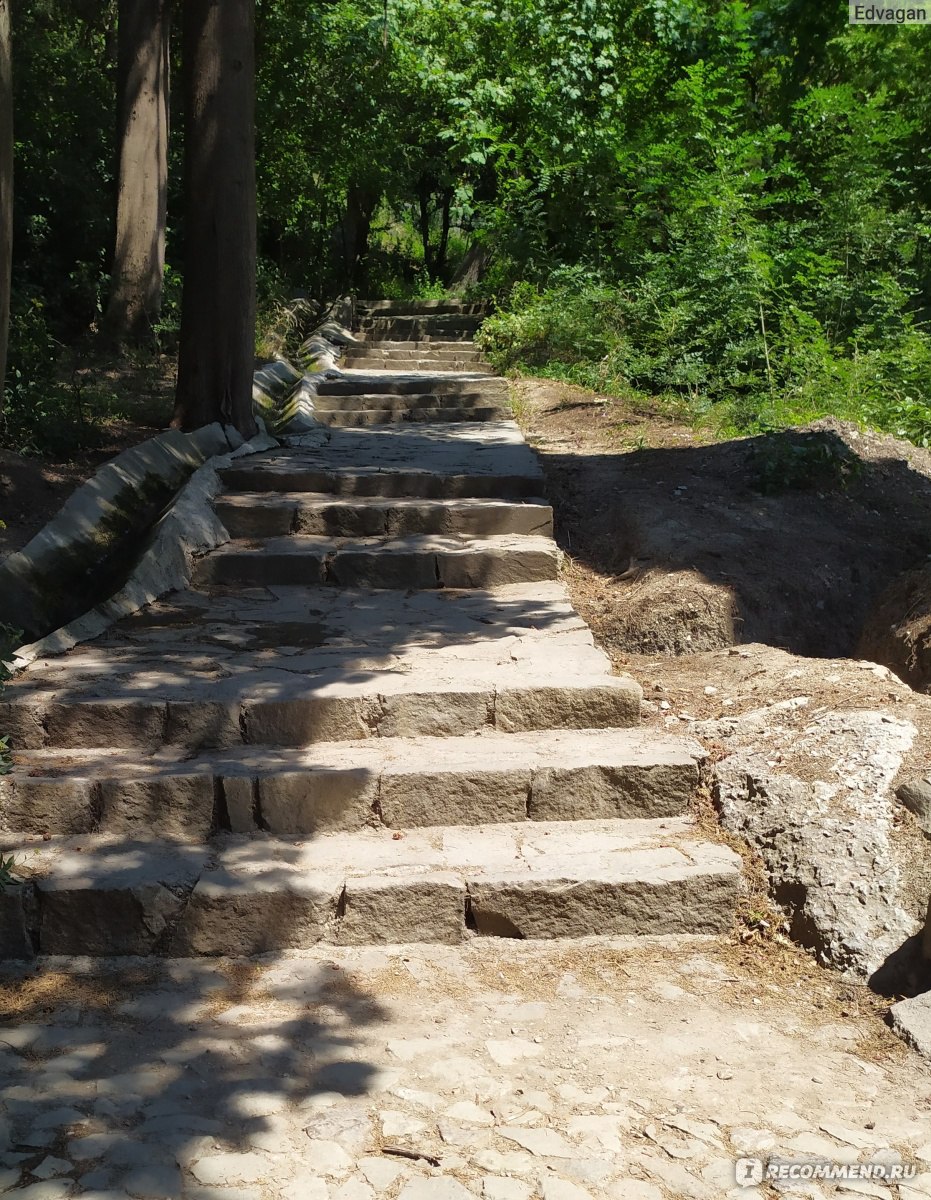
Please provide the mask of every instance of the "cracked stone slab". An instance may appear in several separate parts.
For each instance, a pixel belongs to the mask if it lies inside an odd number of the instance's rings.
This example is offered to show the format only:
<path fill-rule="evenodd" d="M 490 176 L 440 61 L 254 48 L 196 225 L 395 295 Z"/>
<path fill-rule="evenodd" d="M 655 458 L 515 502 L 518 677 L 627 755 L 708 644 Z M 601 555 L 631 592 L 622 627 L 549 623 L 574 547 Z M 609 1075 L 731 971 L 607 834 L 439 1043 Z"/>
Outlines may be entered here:
<path fill-rule="evenodd" d="M 329 429 L 324 445 L 257 454 L 220 472 L 227 487 L 236 490 L 329 492 L 337 494 L 429 496 L 449 499 L 455 496 L 539 496 L 544 487 L 542 469 L 514 421 L 447 424 L 392 425 L 353 430 Z"/>
<path fill-rule="evenodd" d="M 17 750 L 47 746 L 134 747 L 150 752 L 165 744 L 201 747 L 234 745 L 244 741 L 291 744 L 362 737 L 459 734 L 491 726 L 508 731 L 542 728 L 621 727 L 639 723 L 641 691 L 631 678 L 611 676 L 610 664 L 558 581 L 492 589 L 395 592 L 277 586 L 248 589 L 180 592 L 119 623 L 106 636 L 57 658 L 42 660 L 10 682 L 0 702 L 0 722 Z"/>
<path fill-rule="evenodd" d="M 206 849 L 114 842 L 94 836 L 82 840 L 63 839 L 29 845 L 28 867 L 39 903 L 39 948 L 42 953 L 112 955 L 169 952 L 178 956 L 247 955 L 312 946 L 318 942 L 389 943 L 413 940 L 448 943 L 467 937 L 466 914 L 479 934 L 544 938 L 615 934 L 720 933 L 732 922 L 740 868 L 738 857 L 725 847 L 699 841 L 687 819 L 650 821 L 505 824 L 413 830 L 399 838 L 387 830 L 324 834 L 307 842 L 264 836 L 221 838 L 210 857 Z"/>
<path fill-rule="evenodd" d="M 38 943 L 45 954 L 147 955 L 163 947 L 210 855 L 205 846 L 175 846 L 107 839 L 95 835 L 85 839 L 66 839 L 7 845 L 17 862 L 16 875 L 32 884 L 37 899 Z"/>
<path fill-rule="evenodd" d="M 462 392 L 434 392 L 409 392 L 398 396 L 381 392 L 373 393 L 347 393 L 336 395 L 320 395 L 315 398 L 315 413 L 343 411 L 349 409 L 378 409 L 400 413 L 405 411 L 423 409 L 436 410 L 449 407 L 460 409 L 472 406 L 483 407 L 500 404 L 505 405 L 507 398 L 502 394 L 488 395 L 487 391 Z M 512 414 L 503 419 L 512 420 Z"/>
<path fill-rule="evenodd" d="M 216 510 L 233 538 L 279 537 L 293 533 L 355 538 L 380 536 L 395 537 L 413 534 L 458 534 L 476 537 L 497 534 L 551 536 L 553 528 L 552 508 L 541 501 L 508 502 L 482 498 L 424 501 L 400 498 L 393 500 L 376 497 L 359 497 L 340 501 L 329 496 L 300 493 L 229 493 L 216 499 Z"/>
<path fill-rule="evenodd" d="M 488 588 L 557 578 L 562 554 L 551 538 L 536 536 L 492 535 L 477 539 L 450 535 L 412 535 L 404 537 L 346 539 L 297 534 L 286 537 L 250 541 L 232 540 L 199 561 L 194 571 L 194 583 L 251 586 L 273 584 L 313 586 L 323 584 L 361 588 L 407 589 L 412 588 Z"/>
<path fill-rule="evenodd" d="M 192 758 L 182 750 L 161 752 L 141 759 L 133 751 L 22 751 L 15 772 L 0 788 L 0 827 L 35 833 L 101 832 L 131 836 L 197 841 L 210 834 L 218 785 L 235 831 L 263 830 L 293 836 L 352 830 L 379 823 L 398 828 L 526 820 L 545 821 L 677 816 L 686 811 L 698 782 L 699 744 L 632 729 L 489 733 L 474 737 L 369 738 L 363 741 L 326 743 L 300 750 L 243 747 Z M 87 795 L 94 797 L 87 829 L 74 830 L 74 815 Z"/>
<path fill-rule="evenodd" d="M 510 409 L 502 406 L 455 407 L 395 409 L 379 408 L 344 408 L 318 412 L 317 419 L 323 427 L 340 428 L 356 428 L 389 426 L 393 423 L 446 422 L 452 424 L 471 421 L 491 421 L 507 419 L 512 415 Z"/>

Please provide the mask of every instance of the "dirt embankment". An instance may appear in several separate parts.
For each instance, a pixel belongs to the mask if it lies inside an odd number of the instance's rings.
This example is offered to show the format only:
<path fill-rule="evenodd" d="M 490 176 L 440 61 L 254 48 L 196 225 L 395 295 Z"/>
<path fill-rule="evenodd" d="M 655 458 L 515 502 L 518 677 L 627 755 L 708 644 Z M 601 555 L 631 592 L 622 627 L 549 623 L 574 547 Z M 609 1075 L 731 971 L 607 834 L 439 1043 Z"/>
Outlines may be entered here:
<path fill-rule="evenodd" d="M 644 686 L 646 722 L 699 736 L 716 766 L 716 804 L 721 823 L 752 847 L 768 877 L 771 895 L 786 908 L 793 936 L 832 964 L 893 991 L 926 987 L 913 954 L 931 890 L 931 856 L 918 819 L 895 797 L 897 786 L 931 771 L 931 698 L 914 691 L 882 664 L 862 660 L 860 647 L 895 613 L 894 588 L 931 553 L 931 453 L 829 420 L 785 434 L 717 442 L 665 417 L 550 381 L 526 380 L 514 384 L 520 418 L 545 467 L 574 600 L 619 671 L 632 673 Z"/>
<path fill-rule="evenodd" d="M 78 486 L 87 480 L 105 462 L 166 428 L 171 417 L 175 372 L 173 362 L 165 358 L 136 364 L 128 360 L 83 363 L 76 366 L 64 362 L 59 366 L 57 386 L 68 388 L 78 400 L 55 416 L 48 416 L 50 431 L 48 452 L 41 454 L 0 448 L 0 559 L 22 548 L 52 519 Z"/>

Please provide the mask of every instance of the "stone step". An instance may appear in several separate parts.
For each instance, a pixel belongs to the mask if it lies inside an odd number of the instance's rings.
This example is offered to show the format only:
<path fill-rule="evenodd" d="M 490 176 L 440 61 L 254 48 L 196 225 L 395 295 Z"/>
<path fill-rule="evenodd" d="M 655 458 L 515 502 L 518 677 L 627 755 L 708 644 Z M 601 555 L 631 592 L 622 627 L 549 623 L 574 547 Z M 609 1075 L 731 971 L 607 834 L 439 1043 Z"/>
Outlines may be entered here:
<path fill-rule="evenodd" d="M 178 592 L 119 622 L 109 633 L 10 681 L 0 699 L 0 725 L 16 750 L 51 748 L 132 748 L 149 754 L 168 744 L 191 750 L 252 745 L 307 746 L 320 742 L 384 737 L 457 736 L 482 732 L 516 733 L 542 729 L 639 726 L 642 691 L 632 678 L 611 676 L 609 661 L 571 605 L 563 583 L 514 585 L 492 591 L 355 591 L 351 589 L 286 587 Z"/>
<path fill-rule="evenodd" d="M 461 362 L 463 371 L 470 370 L 469 364 L 474 361 L 483 366 L 488 366 L 478 350 L 385 350 L 375 342 L 347 348 L 343 356 L 343 366 L 358 368 L 359 362 L 370 359 L 382 366 L 386 362 L 403 371 L 407 364 L 408 371 L 429 370 L 431 363 L 441 371 L 453 370 L 450 364 Z M 424 368 L 409 366 L 420 359 L 426 361 L 428 366 Z"/>
<path fill-rule="evenodd" d="M 701 840 L 686 819 L 657 821 L 608 821 L 453 827 L 411 831 L 398 840 L 387 830 L 324 834 L 309 841 L 264 837 L 218 839 L 214 845 L 198 847 L 84 837 L 10 846 L 27 884 L 1 893 L 5 957 L 27 957 L 31 954 L 111 956 L 162 954 L 185 957 L 209 955 L 242 956 L 309 947 L 315 944 L 456 943 L 475 935 L 549 939 L 605 935 L 722 934 L 732 927 L 738 894 L 741 860 L 727 847 Z"/>
<path fill-rule="evenodd" d="M 358 316 L 380 315 L 385 316 L 424 316 L 444 314 L 485 316 L 490 309 L 486 302 L 468 302 L 455 299 L 427 300 L 398 300 L 372 299 L 355 301 L 355 310 Z"/>
<path fill-rule="evenodd" d="M 314 413 L 320 425 L 344 428 L 355 428 L 384 425 L 401 422 L 442 422 L 459 423 L 479 420 L 495 421 L 508 419 L 512 414 L 508 408 L 490 406 L 479 408 L 461 408 L 447 407 L 428 409 L 416 407 L 385 409 L 355 409 L 319 410 Z"/>
<path fill-rule="evenodd" d="M 431 826 L 673 817 L 685 814 L 699 781 L 700 745 L 668 736 L 650 736 L 639 730 L 612 729 L 518 733 L 445 738 L 384 738 L 326 743 L 295 751 L 263 746 L 215 751 L 192 758 L 180 750 L 141 757 L 133 750 L 46 750 L 17 752 L 13 772 L 0 781 L 0 827 L 4 833 L 61 834 L 101 833 L 141 840 L 156 838 L 198 843 L 225 829 L 244 835 L 263 831 L 286 836 L 310 836 L 382 826 L 400 831 Z"/>
<path fill-rule="evenodd" d="M 402 363 L 421 358 L 440 363 L 451 361 L 469 362 L 482 360 L 482 352 L 469 343 L 449 347 L 441 343 L 360 343 L 346 346 L 343 352 L 347 362 L 353 362 L 358 359 L 375 358 L 381 361 L 388 361 Z"/>
<path fill-rule="evenodd" d="M 196 563 L 193 576 L 195 586 L 220 584 L 246 587 L 279 584 L 311 586 L 321 584 L 359 588 L 484 588 L 557 578 L 561 554 L 551 538 L 532 536 L 494 535 L 478 539 L 439 535 L 413 535 L 391 539 L 367 538 L 348 540 L 297 534 L 287 537 L 251 541 L 231 540 Z"/>
<path fill-rule="evenodd" d="M 460 410 L 467 410 L 471 407 L 482 409 L 488 407 L 503 407 L 508 401 L 505 393 L 490 394 L 477 391 L 444 393 L 431 392 L 394 394 L 383 392 L 369 393 L 317 394 L 314 399 L 314 413 L 364 409 L 388 410 L 402 412 L 417 408 L 432 410 L 450 407 Z"/>
<path fill-rule="evenodd" d="M 399 424 L 352 430 L 332 429 L 320 430 L 321 444 L 310 447 L 292 447 L 249 456 L 220 471 L 220 476 L 228 489 L 246 491 L 310 491 L 341 495 L 400 496 L 430 498 L 494 497 L 502 500 L 540 496 L 544 487 L 542 468 L 513 421 L 500 422 Z"/>
<path fill-rule="evenodd" d="M 552 509 L 542 501 L 513 502 L 490 499 L 421 500 L 366 497 L 338 500 L 324 494 L 247 492 L 222 495 L 215 500 L 215 509 L 232 538 L 276 537 L 294 533 L 346 537 L 401 536 L 409 534 L 462 534 L 475 537 L 491 534 L 535 534 L 551 537 L 553 529 Z"/>
<path fill-rule="evenodd" d="M 325 378 L 317 387 L 317 395 L 394 394 L 439 395 L 468 394 L 474 397 L 495 398 L 509 396 L 509 389 L 506 380 L 479 372 L 432 372 L 356 371 L 347 369 L 336 376 Z"/>
<path fill-rule="evenodd" d="M 361 338 L 348 345 L 346 351 L 351 352 L 357 349 L 380 353 L 384 352 L 388 353 L 397 350 L 415 354 L 422 352 L 429 354 L 448 352 L 459 354 L 476 352 L 475 341 L 463 339 L 445 341 L 441 338 L 406 339 L 400 340 L 380 339 L 372 344 Z"/>
<path fill-rule="evenodd" d="M 421 340 L 434 337 L 449 341 L 473 339 L 484 318 L 480 316 L 462 316 L 452 315 L 422 316 L 365 317 L 359 321 L 358 328 L 366 341 L 395 340 Z"/>
<path fill-rule="evenodd" d="M 467 362 L 462 359 L 411 358 L 399 359 L 382 358 L 372 355 L 350 358 L 345 361 L 344 366 L 356 370 L 377 371 L 381 370 L 395 372 L 399 370 L 410 371 L 433 372 L 439 371 L 480 373 L 492 376 L 495 372 L 492 366 L 477 359 Z"/>

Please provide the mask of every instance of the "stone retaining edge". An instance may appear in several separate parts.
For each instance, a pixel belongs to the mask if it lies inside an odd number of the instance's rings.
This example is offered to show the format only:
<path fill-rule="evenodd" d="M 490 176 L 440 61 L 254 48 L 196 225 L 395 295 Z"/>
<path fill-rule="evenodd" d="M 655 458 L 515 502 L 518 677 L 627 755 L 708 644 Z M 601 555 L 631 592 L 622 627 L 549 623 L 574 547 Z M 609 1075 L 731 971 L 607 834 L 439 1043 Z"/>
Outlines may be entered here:
<path fill-rule="evenodd" d="M 116 593 L 37 640 L 15 650 L 12 667 L 20 670 L 40 656 L 61 654 L 78 643 L 98 636 L 116 622 L 168 592 L 189 585 L 194 558 L 229 540 L 229 535 L 210 504 L 220 485 L 218 471 L 237 458 L 279 445 L 260 425 L 260 432 L 246 443 L 235 429 L 217 423 L 188 434 L 170 430 L 126 451 L 104 465 L 72 495 L 60 511 L 26 547 L 0 564 L 0 618 L 16 628 L 16 613 L 31 605 L 43 611 L 40 587 L 69 587 L 70 578 L 87 557 L 144 532 L 132 521 L 146 516 L 146 493 L 159 486 L 170 494 L 167 509 L 157 520 L 151 542 Z M 110 534 L 117 513 L 124 517 L 124 527 Z"/>

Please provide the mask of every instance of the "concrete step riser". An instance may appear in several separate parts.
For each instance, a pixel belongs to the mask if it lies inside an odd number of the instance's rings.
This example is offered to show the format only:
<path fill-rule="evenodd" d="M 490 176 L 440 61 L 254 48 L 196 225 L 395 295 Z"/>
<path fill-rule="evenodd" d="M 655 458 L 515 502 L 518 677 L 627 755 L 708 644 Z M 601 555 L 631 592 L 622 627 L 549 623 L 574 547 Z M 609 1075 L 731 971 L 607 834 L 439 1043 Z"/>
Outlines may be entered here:
<path fill-rule="evenodd" d="M 418 358 L 395 360 L 370 356 L 365 358 L 348 359 L 342 364 L 345 368 L 353 370 L 381 370 L 393 372 L 403 371 L 440 372 L 460 373 L 464 372 L 494 375 L 494 368 L 488 364 L 475 360 L 471 361 L 459 360 L 435 360 Z"/>
<path fill-rule="evenodd" d="M 399 328 L 422 328 L 440 331 L 459 329 L 475 330 L 485 318 L 485 313 L 441 312 L 428 313 L 381 312 L 361 315 L 358 321 L 359 329 L 383 328 L 389 326 L 395 326 Z"/>
<path fill-rule="evenodd" d="M 359 360 L 372 359 L 394 363 L 406 363 L 420 359 L 441 364 L 449 362 L 483 362 L 481 351 L 468 349 L 452 350 L 431 350 L 422 348 L 399 349 L 395 348 L 389 349 L 382 346 L 366 345 L 347 348 L 344 353 L 345 362 L 354 362 Z"/>
<path fill-rule="evenodd" d="M 466 392 L 440 393 L 432 392 L 393 395 L 389 393 L 371 393 L 332 395 L 318 394 L 314 400 L 314 412 L 318 413 L 365 409 L 392 410 L 403 412 L 412 409 L 436 410 L 449 407 L 460 410 L 504 406 L 507 401 L 506 393 L 488 394 L 481 392 Z"/>
<path fill-rule="evenodd" d="M 450 357 L 459 358 L 481 358 L 482 350 L 473 342 L 458 342 L 446 343 L 439 341 L 420 341 L 408 340 L 393 342 L 380 341 L 377 345 L 360 340 L 345 346 L 343 352 L 347 357 L 375 355 L 402 359 L 424 357 L 443 359 Z"/>
<path fill-rule="evenodd" d="M 290 470 L 240 466 L 219 472 L 224 483 L 229 490 L 276 492 L 310 492 L 346 496 L 386 497 L 432 499 L 477 498 L 512 499 L 536 496 L 540 490 L 540 480 L 523 476 L 439 475 L 423 472 L 342 472 L 307 468 Z"/>
<path fill-rule="evenodd" d="M 275 552 L 267 547 L 261 550 L 243 550 L 209 556 L 197 562 L 194 573 L 194 586 L 219 585 L 249 587 L 276 585 L 396 589 L 489 588 L 511 584 L 557 579 L 559 569 L 557 554 L 530 549 L 515 548 L 504 554 L 474 548 L 464 552 L 420 551 L 385 553 L 376 548 L 294 553 Z"/>
<path fill-rule="evenodd" d="M 462 409 L 449 407 L 432 410 L 415 408 L 404 411 L 395 409 L 321 411 L 314 413 L 320 425 L 344 428 L 352 428 L 408 422 L 434 423 L 438 422 L 465 423 L 477 421 L 499 421 L 513 418 L 510 410 L 497 407 Z"/>
<path fill-rule="evenodd" d="M 548 939 L 603 935 L 723 934 L 731 929 L 738 895 L 739 859 L 725 848 L 692 842 L 666 851 L 654 838 L 646 844 L 606 834 L 607 854 L 554 852 L 552 863 L 529 869 L 518 848 L 521 839 L 512 826 L 501 826 L 501 832 L 452 830 L 460 849 L 432 851 L 422 835 L 412 832 L 398 852 L 399 867 L 387 866 L 385 835 L 363 838 L 334 834 L 304 847 L 272 838 L 229 842 L 209 870 L 206 849 L 176 846 L 173 851 L 131 844 L 82 855 L 69 842 L 43 850 L 56 865 L 54 874 L 3 894 L 3 949 L 9 958 L 34 954 L 104 956 L 167 954 L 175 956 L 247 955 L 310 947 L 316 944 L 457 943 L 475 934 Z M 460 848 L 466 837 L 479 854 L 488 840 L 490 865 L 473 867 L 474 857 Z M 531 855 L 542 837 L 559 844 L 560 826 L 549 824 L 531 842 Z M 346 859 L 354 852 L 365 856 L 365 866 Z M 408 845 L 420 848 L 420 856 L 404 855 Z M 514 868 L 501 861 L 509 846 Z"/>
<path fill-rule="evenodd" d="M 568 940 L 593 936 L 646 936 L 723 935 L 732 928 L 738 893 L 735 875 L 729 871 L 681 878 L 614 883 L 609 880 L 546 880 L 517 885 L 505 879 L 458 879 L 445 873 L 405 881 L 390 877 L 332 886 L 262 887 L 255 892 L 220 879 L 181 896 L 154 880 L 144 890 L 117 886 L 83 887 L 28 888 L 28 900 L 18 889 L 6 896 L 5 958 L 29 959 L 35 955 L 108 957 L 164 955 L 172 957 L 244 957 L 319 945 L 438 944 L 456 944 L 476 935 Z M 153 893 L 165 895 L 164 909 L 177 911 L 178 925 L 143 906 Z M 29 948 L 18 953 L 10 948 L 18 945 Z"/>
<path fill-rule="evenodd" d="M 403 318 L 381 321 L 376 319 L 370 322 L 365 322 L 360 326 L 359 333 L 369 342 L 405 340 L 423 340 L 429 338 L 441 339 L 445 341 L 455 341 L 472 342 L 481 322 L 478 318 L 462 323 L 448 324 L 438 321 L 409 321 Z"/>
<path fill-rule="evenodd" d="M 447 396 L 466 395 L 474 399 L 496 399 L 508 396 L 508 385 L 503 379 L 491 378 L 487 381 L 473 378 L 463 379 L 436 377 L 404 377 L 386 373 L 383 378 L 373 374 L 364 378 L 346 377 L 324 381 L 318 387 L 317 396 L 364 395 L 368 396 L 381 395 Z"/>
<path fill-rule="evenodd" d="M 475 316 L 486 316 L 489 310 L 488 305 L 481 302 L 473 303 L 449 300 L 433 301 L 383 301 L 357 301 L 355 307 L 357 319 L 375 316 L 407 316 L 423 318 L 433 315 Z"/>
<path fill-rule="evenodd" d="M 0 704 L 0 722 L 16 750 L 67 749 L 129 749 L 150 752 L 164 745 L 192 750 L 245 746 L 304 747 L 320 743 L 390 737 L 465 736 L 479 732 L 520 733 L 549 729 L 622 729 L 640 726 L 641 693 L 629 680 L 613 679 L 603 684 L 494 688 L 411 690 L 402 694 L 380 695 L 376 679 L 369 695 L 328 693 L 317 696 L 309 683 L 304 695 L 282 699 L 251 697 L 213 702 L 129 699 L 77 700 L 73 702 L 22 700 Z M 0 779 L 0 789 L 10 781 Z"/>
<path fill-rule="evenodd" d="M 335 537 L 393 537 L 423 534 L 459 534 L 473 537 L 502 534 L 552 536 L 552 509 L 544 505 L 514 504 L 458 505 L 429 504 L 393 506 L 388 502 L 383 504 L 321 503 L 306 505 L 295 503 L 239 505 L 235 500 L 221 498 L 214 505 L 225 527 L 233 538 L 277 537 L 292 534 L 305 534 Z"/>
<path fill-rule="evenodd" d="M 423 337 L 418 341 L 407 338 L 399 342 L 393 342 L 382 337 L 378 342 L 357 342 L 345 349 L 347 354 L 363 353 L 388 354 L 400 353 L 413 355 L 417 358 L 422 355 L 472 354 L 481 352 L 475 348 L 475 342 L 465 341 L 445 342 L 439 337 Z"/>
<path fill-rule="evenodd" d="M 378 827 L 399 829 L 520 822 L 671 818 L 686 813 L 698 779 L 695 764 L 621 767 L 596 765 L 565 769 L 527 768 L 456 771 L 381 772 L 361 768 L 304 770 L 248 776 L 196 771 L 136 779 L 107 775 L 105 762 L 95 776 L 10 778 L 0 782 L 0 820 L 4 833 L 70 835 L 97 833 L 117 837 L 197 843 L 227 829 L 239 834 L 269 833 L 300 837 Z"/>

